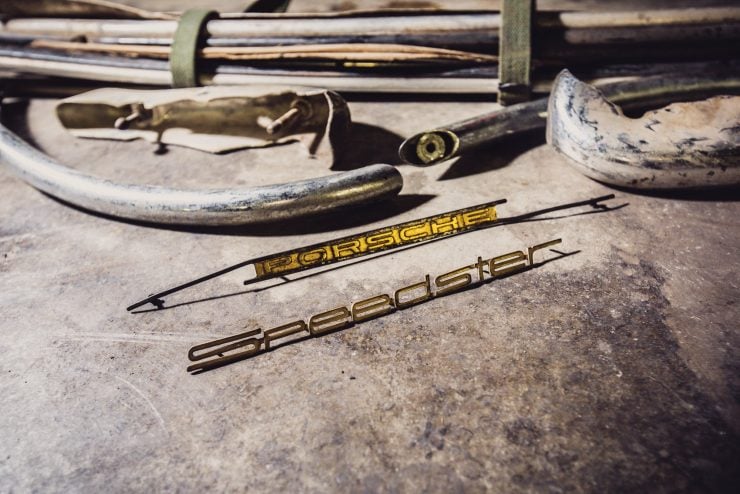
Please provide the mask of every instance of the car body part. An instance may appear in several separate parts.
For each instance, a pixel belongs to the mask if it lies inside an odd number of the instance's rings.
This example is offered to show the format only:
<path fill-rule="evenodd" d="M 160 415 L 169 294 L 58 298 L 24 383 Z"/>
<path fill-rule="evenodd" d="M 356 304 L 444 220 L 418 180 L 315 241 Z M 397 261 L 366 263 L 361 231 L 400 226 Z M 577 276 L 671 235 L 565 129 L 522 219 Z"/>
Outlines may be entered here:
<path fill-rule="evenodd" d="M 419 166 L 429 166 L 448 160 L 512 135 L 544 128 L 546 124 L 548 99 L 542 98 L 537 100 L 513 105 L 452 124 L 419 133 L 405 140 L 400 146 L 399 155 L 405 162 Z M 602 84 L 598 87 L 608 98 L 630 110 L 652 107 L 678 100 L 694 100 L 718 94 L 740 94 L 740 67 L 737 63 L 721 64 L 696 64 L 679 73 L 670 73 Z"/>
<path fill-rule="evenodd" d="M 621 109 L 596 88 L 580 81 L 565 69 L 556 79 L 549 99 L 546 136 L 548 143 L 580 171 L 593 179 L 613 185 L 633 188 L 664 189 L 740 185 L 740 96 L 717 96 L 706 100 L 684 103 L 677 103 L 649 112 L 638 118 L 627 118 Z"/>
<path fill-rule="evenodd" d="M 0 160 L 17 176 L 32 186 L 57 198 L 85 209 L 113 216 L 140 221 L 174 224 L 225 225 L 260 223 L 321 213 L 396 195 L 402 188 L 402 177 L 395 167 L 383 164 L 372 165 L 354 170 L 302 181 L 266 186 L 237 189 L 181 189 L 149 185 L 121 184 L 74 170 L 61 164 L 28 144 L 5 127 L 0 124 Z"/>
<path fill-rule="evenodd" d="M 321 243 L 243 261 L 215 272 L 152 295 L 126 308 L 131 311 L 150 304 L 159 309 L 164 308 L 164 297 L 251 265 L 254 272 L 252 277 L 243 283 L 247 285 L 306 270 L 368 255 L 399 247 L 439 240 L 448 236 L 482 229 L 502 224 L 512 224 L 531 220 L 536 217 L 557 211 L 591 205 L 598 212 L 612 210 L 600 202 L 615 198 L 612 194 L 581 201 L 559 205 L 510 217 L 500 218 L 495 208 L 507 200 L 499 200 L 364 232 Z"/>
<path fill-rule="evenodd" d="M 152 295 L 126 308 L 130 311 L 150 303 L 161 308 L 164 302 L 162 298 L 171 294 L 215 278 L 247 266 L 253 266 L 254 276 L 243 283 L 246 285 L 267 280 L 388 250 L 441 238 L 489 226 L 497 221 L 496 205 L 504 204 L 507 200 L 498 200 L 475 206 L 461 209 L 364 232 L 320 243 L 244 261 L 197 279 Z"/>
<path fill-rule="evenodd" d="M 532 269 L 548 261 L 541 260 L 543 250 L 561 243 L 562 239 L 558 238 L 519 250 L 508 252 L 485 259 L 481 256 L 474 262 L 449 272 L 433 277 L 429 274 L 423 275 L 422 281 L 349 304 L 314 314 L 304 320 L 300 319 L 266 330 L 256 329 L 194 346 L 188 352 L 189 361 L 196 363 L 187 368 L 188 372 L 198 373 L 250 358 L 284 345 L 350 327 L 356 324 L 441 297 L 481 285 L 499 278 L 506 277 Z M 561 257 L 569 255 L 550 248 Z"/>
<path fill-rule="evenodd" d="M 319 153 L 333 163 L 347 139 L 351 120 L 347 103 L 335 92 L 303 88 L 220 86 L 216 87 L 161 90 L 144 90 L 103 88 L 79 94 L 61 101 L 56 110 L 61 123 L 74 135 L 80 137 L 131 140 L 141 138 L 155 143 L 178 145 L 215 153 L 295 141 L 302 141 L 312 155 Z"/>

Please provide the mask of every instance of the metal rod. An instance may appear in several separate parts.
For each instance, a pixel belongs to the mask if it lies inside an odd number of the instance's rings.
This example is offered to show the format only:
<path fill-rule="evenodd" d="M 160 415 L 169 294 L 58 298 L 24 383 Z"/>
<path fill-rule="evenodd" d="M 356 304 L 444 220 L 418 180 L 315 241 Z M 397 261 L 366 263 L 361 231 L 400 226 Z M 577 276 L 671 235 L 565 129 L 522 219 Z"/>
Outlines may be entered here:
<path fill-rule="evenodd" d="M 499 14 L 483 14 L 457 14 L 390 16 L 385 15 L 354 17 L 328 17 L 252 16 L 240 19 L 220 19 L 208 21 L 206 29 L 209 35 L 216 38 L 246 37 L 315 36 L 351 36 L 359 34 L 371 35 L 434 33 L 459 33 L 469 31 L 490 31 L 498 28 Z M 111 20 L 32 18 L 9 19 L 1 25 L 0 31 L 19 34 L 50 35 L 69 37 L 103 37 L 173 38 L 177 24 L 176 20 Z"/>
<path fill-rule="evenodd" d="M 419 14 L 389 15 L 380 12 L 361 15 L 247 15 L 226 19 L 210 20 L 207 25 L 209 35 L 216 38 L 336 36 L 436 33 L 441 34 L 474 31 L 495 33 L 500 27 L 500 14 L 491 12 Z M 544 28 L 563 29 L 594 29 L 649 26 L 717 24 L 740 22 L 740 7 L 708 7 L 706 8 L 672 9 L 616 12 L 544 12 L 538 15 L 537 25 Z M 33 18 L 7 19 L 0 30 L 9 33 L 38 35 L 102 37 L 172 38 L 178 22 L 174 20 L 112 20 Z"/>
<path fill-rule="evenodd" d="M 202 74 L 200 83 L 204 85 L 239 85 L 243 84 L 303 86 L 320 87 L 330 90 L 352 92 L 423 93 L 451 93 L 466 94 L 491 93 L 496 89 L 495 66 L 476 70 L 466 70 L 458 72 L 444 72 L 436 71 L 407 76 L 399 75 L 371 75 L 355 72 L 259 69 L 254 67 L 221 64 L 215 66 L 210 73 Z M 163 60 L 143 59 L 86 54 L 74 55 L 46 50 L 12 47 L 0 47 L 0 69 L 23 73 L 125 84 L 138 84 L 156 86 L 171 86 L 172 79 L 167 62 Z"/>
<path fill-rule="evenodd" d="M 322 87 L 331 90 L 346 92 L 441 94 L 484 94 L 492 96 L 497 88 L 497 65 L 491 64 L 452 70 L 418 70 L 384 73 L 343 70 L 293 70 L 255 67 L 222 63 L 210 65 L 199 81 L 204 85 L 277 85 Z M 93 54 L 70 54 L 26 47 L 0 46 L 0 69 L 22 74 L 28 74 L 113 83 L 117 85 L 136 84 L 163 87 L 171 86 L 171 76 L 167 62 L 163 60 L 139 59 Z M 642 64 L 616 64 L 584 69 L 572 67 L 582 78 L 593 85 L 636 77 L 679 72 L 686 74 L 701 73 L 714 63 L 652 63 Z M 533 92 L 548 93 L 554 74 L 536 71 Z"/>
<path fill-rule="evenodd" d="M 396 195 L 402 189 L 402 176 L 393 166 L 380 164 L 309 180 L 259 187 L 239 189 L 179 189 L 155 186 L 119 184 L 70 169 L 29 145 L 5 127 L 0 124 L 0 158 L 18 177 L 38 189 L 62 200 L 89 210 L 114 216 L 143 221 L 173 224 L 226 225 L 266 222 L 309 215 L 338 209 L 351 205 Z"/>

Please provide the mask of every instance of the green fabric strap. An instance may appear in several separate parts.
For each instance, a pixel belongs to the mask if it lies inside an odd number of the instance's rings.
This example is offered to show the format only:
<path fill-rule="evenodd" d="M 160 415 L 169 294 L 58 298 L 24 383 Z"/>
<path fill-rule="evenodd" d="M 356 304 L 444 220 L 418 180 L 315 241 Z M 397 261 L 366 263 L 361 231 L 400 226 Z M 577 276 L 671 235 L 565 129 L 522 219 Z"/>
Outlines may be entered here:
<path fill-rule="evenodd" d="M 169 60 L 172 77 L 172 86 L 178 88 L 199 86 L 197 67 L 198 50 L 206 22 L 219 14 L 215 11 L 207 9 L 190 9 L 183 13 L 178 24 L 171 47 Z"/>
<path fill-rule="evenodd" d="M 535 0 L 503 0 L 501 14 L 501 24 L 499 46 L 499 102 L 504 105 L 521 102 L 529 99 L 530 85 L 532 26 L 533 11 L 535 10 Z"/>

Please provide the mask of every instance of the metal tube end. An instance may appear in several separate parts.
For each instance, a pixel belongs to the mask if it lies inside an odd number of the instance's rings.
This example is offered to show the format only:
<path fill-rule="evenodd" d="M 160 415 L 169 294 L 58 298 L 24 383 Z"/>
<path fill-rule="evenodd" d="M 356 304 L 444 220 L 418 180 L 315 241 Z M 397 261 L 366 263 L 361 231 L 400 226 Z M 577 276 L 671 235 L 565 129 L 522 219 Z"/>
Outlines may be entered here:
<path fill-rule="evenodd" d="M 409 138 L 402 143 L 399 149 L 399 156 L 404 162 L 418 166 L 430 166 L 455 157 L 459 148 L 460 142 L 458 136 L 449 130 L 439 129 L 417 134 Z"/>

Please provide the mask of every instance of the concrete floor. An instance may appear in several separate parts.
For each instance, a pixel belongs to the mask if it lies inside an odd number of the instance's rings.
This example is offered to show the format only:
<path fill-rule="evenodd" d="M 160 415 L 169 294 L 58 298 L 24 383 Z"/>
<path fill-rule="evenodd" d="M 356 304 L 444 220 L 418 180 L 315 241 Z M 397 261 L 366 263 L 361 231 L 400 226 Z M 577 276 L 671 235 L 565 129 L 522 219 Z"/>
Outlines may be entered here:
<path fill-rule="evenodd" d="M 196 491 L 329 492 L 732 492 L 738 484 L 740 449 L 740 363 L 738 246 L 740 242 L 740 204 L 737 192 L 664 198 L 617 191 L 583 177 L 533 135 L 427 169 L 400 165 L 406 184 L 398 200 L 341 215 L 273 226 L 220 229 L 167 229 L 102 218 L 69 207 L 32 189 L 0 168 L 0 394 L 0 492 Z M 612 192 L 622 209 L 586 216 L 563 211 L 553 219 L 492 228 L 362 262 L 260 291 L 245 290 L 237 274 L 168 299 L 173 309 L 131 315 L 123 308 L 151 292 L 248 258 L 503 197 L 502 217 Z M 35 100 L 4 109 L 4 122 L 43 150 L 76 168 L 118 180 L 191 186 L 271 183 L 326 174 L 329 164 L 307 158 L 298 145 L 215 156 L 176 147 L 159 156 L 149 144 L 81 140 L 70 137 L 52 115 L 54 100 Z M 523 273 L 196 376 L 186 374 L 187 352 L 192 345 L 256 327 L 267 328 L 395 289 L 471 262 L 561 236 L 560 251 L 576 253 Z M 398 163 L 394 153 L 403 136 L 492 109 L 496 104 L 475 102 L 353 102 L 352 152 L 335 170 L 376 162 Z"/>

